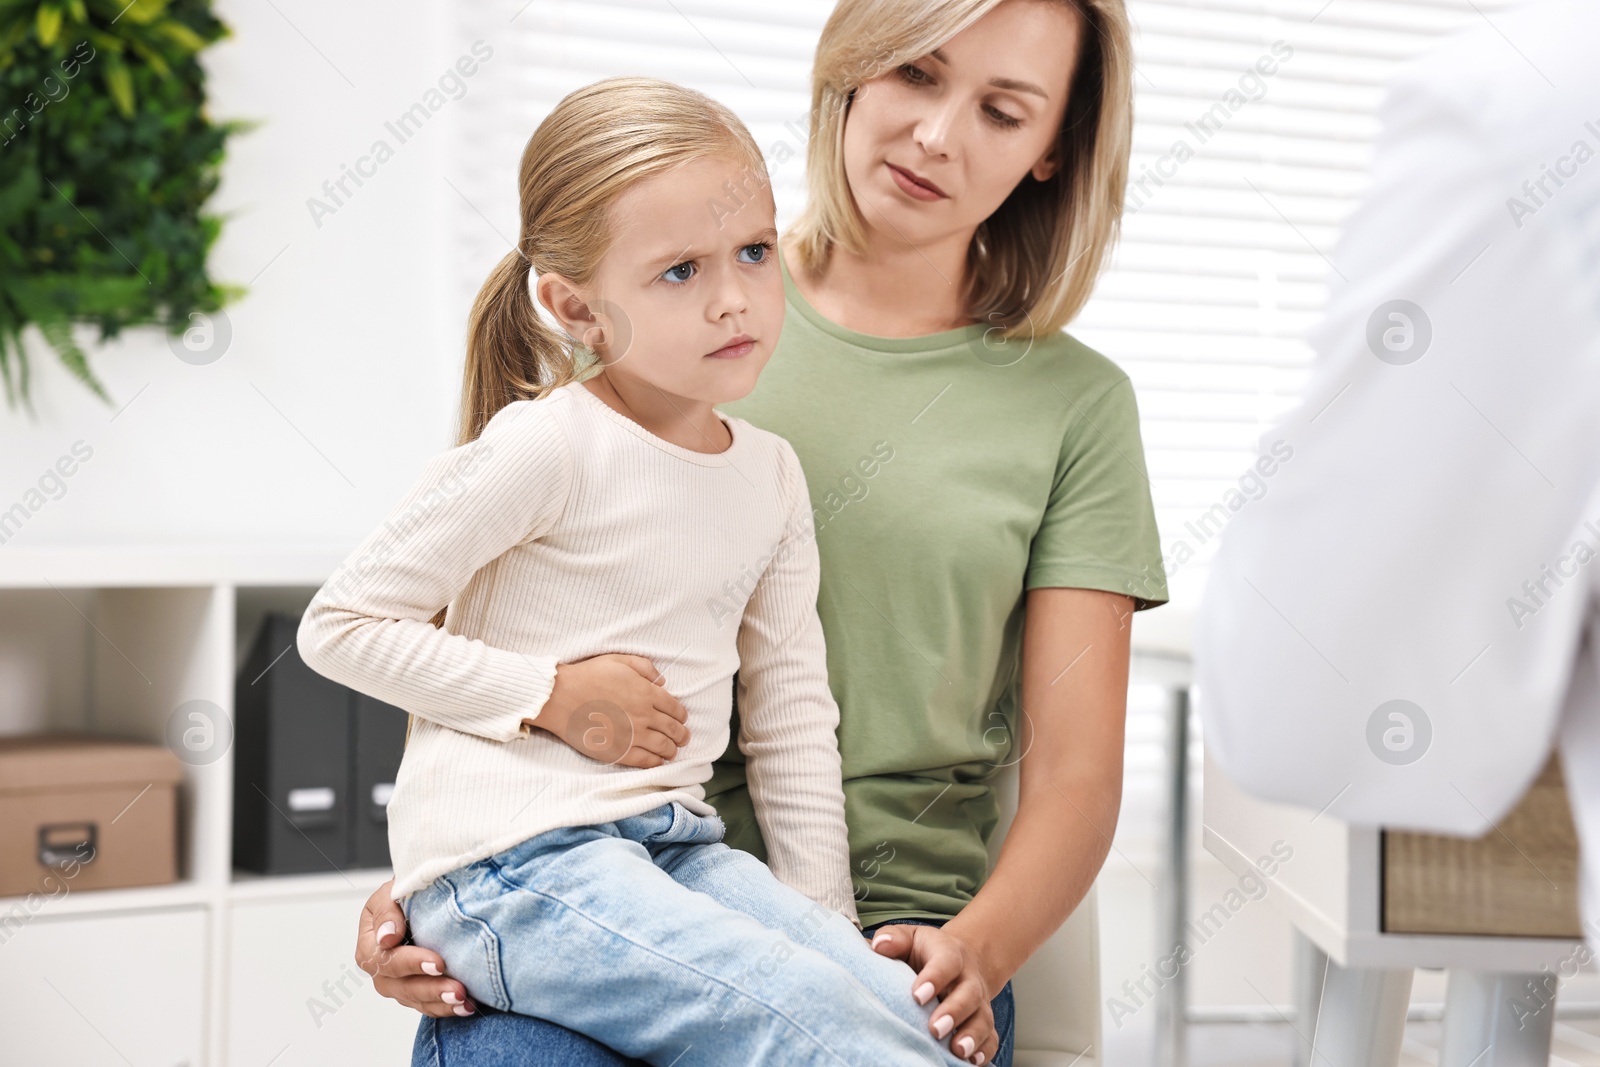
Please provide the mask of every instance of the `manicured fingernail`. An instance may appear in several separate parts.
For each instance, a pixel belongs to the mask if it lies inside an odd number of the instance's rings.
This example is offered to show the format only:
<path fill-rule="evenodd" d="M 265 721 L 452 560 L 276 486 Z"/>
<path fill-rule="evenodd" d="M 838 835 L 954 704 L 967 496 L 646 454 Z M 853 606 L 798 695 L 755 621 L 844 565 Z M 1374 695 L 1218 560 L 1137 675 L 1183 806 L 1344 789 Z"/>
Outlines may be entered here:
<path fill-rule="evenodd" d="M 452 1009 L 455 1015 L 464 1017 L 473 1014 L 474 1008 L 469 1005 L 460 1005 Z"/>
<path fill-rule="evenodd" d="M 956 1046 L 961 1056 L 965 1058 L 971 1057 L 975 1046 L 975 1042 L 971 1036 L 964 1036 L 956 1042 Z"/>
<path fill-rule="evenodd" d="M 436 964 L 431 961 L 423 961 L 421 967 L 424 972 L 430 975 L 439 976 L 443 973 Z"/>
<path fill-rule="evenodd" d="M 445 1002 L 454 1005 L 463 1005 L 465 1002 L 460 996 L 453 991 L 449 990 L 445 990 L 441 995 L 441 999 Z"/>
<path fill-rule="evenodd" d="M 397 932 L 397 925 L 392 921 L 387 921 L 379 927 L 377 934 L 377 939 L 380 940 Z"/>
<path fill-rule="evenodd" d="M 947 1015 L 941 1015 L 934 1021 L 934 1029 L 937 1037 L 942 1038 L 946 1037 L 953 1028 L 954 1024 L 953 1019 Z"/>
<path fill-rule="evenodd" d="M 934 987 L 931 982 L 925 982 L 914 990 L 914 997 L 919 1004 L 926 1004 L 932 997 L 934 993 Z"/>
<path fill-rule="evenodd" d="M 891 940 L 893 936 L 885 932 L 880 932 L 874 936 L 871 943 L 874 948 L 880 944 Z"/>
<path fill-rule="evenodd" d="M 975 1063 L 980 1066 L 985 1063 L 986 1057 L 984 1053 L 978 1052 L 975 1058 Z"/>

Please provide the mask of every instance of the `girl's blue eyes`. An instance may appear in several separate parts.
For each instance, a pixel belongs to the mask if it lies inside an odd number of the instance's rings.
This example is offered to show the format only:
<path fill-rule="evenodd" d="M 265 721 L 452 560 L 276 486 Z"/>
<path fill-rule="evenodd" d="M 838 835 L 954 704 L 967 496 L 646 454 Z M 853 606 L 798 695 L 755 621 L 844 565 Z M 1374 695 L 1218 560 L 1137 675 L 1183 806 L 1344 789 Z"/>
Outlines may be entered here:
<path fill-rule="evenodd" d="M 663 278 L 680 284 L 689 280 L 696 268 L 692 261 L 687 261 L 668 268 L 662 275 Z M 760 254 L 756 260 L 752 261 L 744 260 L 751 265 L 759 265 L 767 261 L 768 256 L 772 251 L 775 245 L 771 242 L 762 242 L 746 246 L 740 250 L 740 255 L 753 250 L 760 250 Z"/>

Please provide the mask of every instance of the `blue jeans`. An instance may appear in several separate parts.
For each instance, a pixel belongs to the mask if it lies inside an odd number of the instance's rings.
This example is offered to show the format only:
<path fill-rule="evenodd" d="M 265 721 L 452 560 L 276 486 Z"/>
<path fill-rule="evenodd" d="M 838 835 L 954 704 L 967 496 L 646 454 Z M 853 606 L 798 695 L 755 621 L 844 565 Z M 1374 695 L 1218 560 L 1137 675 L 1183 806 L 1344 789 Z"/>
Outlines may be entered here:
<path fill-rule="evenodd" d="M 625 1056 L 653 1064 L 746 1065 L 959 1065 L 964 1063 L 927 1029 L 934 1005 L 918 1005 L 911 995 L 913 970 L 903 962 L 875 954 L 848 920 L 779 882 L 760 860 L 722 843 L 723 823 L 674 802 L 609 824 L 553 829 L 444 876 L 406 901 L 407 917 L 415 942 L 439 953 L 478 1004 L 560 1023 Z M 507 1064 L 512 1045 L 478 1062 Z"/>
<path fill-rule="evenodd" d="M 503 1012 L 479 1003 L 476 1013 L 467 1017 L 422 1018 L 414 1041 L 412 1067 L 616 1067 L 642 1067 L 641 1063 L 575 1031 L 543 1019 Z M 1009 981 L 990 1002 L 1000 1043 L 991 1067 L 1012 1067 L 1015 1016 L 1012 987 Z M 909 918 L 871 926 L 862 931 L 868 939 L 882 926 L 911 924 L 942 926 L 945 920 Z"/>
<path fill-rule="evenodd" d="M 422 1018 L 414 1042 L 412 1067 L 619 1067 L 641 1067 L 640 1061 L 626 1057 L 584 1035 L 547 1020 L 496 1010 L 481 1003 L 473 1015 L 466 1017 Z M 1015 1016 L 1012 987 L 1009 981 L 990 1002 L 1000 1043 L 991 1067 L 1012 1067 Z M 942 926 L 945 920 L 910 918 L 870 926 L 862 932 L 869 939 L 881 926 L 910 924 Z"/>

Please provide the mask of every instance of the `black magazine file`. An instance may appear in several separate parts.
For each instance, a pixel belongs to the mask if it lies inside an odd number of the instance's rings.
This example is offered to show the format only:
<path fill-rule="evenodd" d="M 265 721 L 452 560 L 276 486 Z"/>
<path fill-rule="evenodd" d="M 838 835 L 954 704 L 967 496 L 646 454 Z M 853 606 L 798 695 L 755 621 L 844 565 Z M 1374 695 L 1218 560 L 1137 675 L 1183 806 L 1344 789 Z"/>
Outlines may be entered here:
<path fill-rule="evenodd" d="M 273 611 L 265 616 L 236 681 L 233 844 L 234 867 L 263 874 L 328 873 L 354 867 L 389 867 L 386 806 L 408 729 L 404 711 L 355 691 L 315 672 L 301 660 L 295 643 L 300 617 Z"/>

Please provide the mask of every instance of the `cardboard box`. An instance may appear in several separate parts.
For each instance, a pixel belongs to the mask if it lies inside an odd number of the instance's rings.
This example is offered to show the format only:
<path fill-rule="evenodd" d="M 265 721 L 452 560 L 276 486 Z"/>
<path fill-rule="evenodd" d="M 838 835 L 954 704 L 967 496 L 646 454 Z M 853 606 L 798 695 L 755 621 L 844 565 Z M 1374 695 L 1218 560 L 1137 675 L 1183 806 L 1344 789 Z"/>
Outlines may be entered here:
<path fill-rule="evenodd" d="M 183 777 L 182 763 L 165 746 L 73 733 L 57 733 L 0 738 L 0 896 L 19 896 L 34 892 L 59 893 L 62 882 L 71 890 L 170 884 L 178 878 L 177 786 Z"/>

